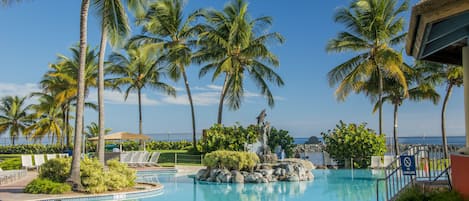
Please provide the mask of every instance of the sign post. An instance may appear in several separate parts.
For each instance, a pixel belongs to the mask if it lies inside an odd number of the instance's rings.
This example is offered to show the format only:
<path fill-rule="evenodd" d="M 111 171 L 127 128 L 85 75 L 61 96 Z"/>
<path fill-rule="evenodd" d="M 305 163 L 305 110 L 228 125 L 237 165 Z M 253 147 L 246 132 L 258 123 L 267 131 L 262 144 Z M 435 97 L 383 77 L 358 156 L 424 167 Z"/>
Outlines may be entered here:
<path fill-rule="evenodd" d="M 415 158 L 412 154 L 412 156 L 400 156 L 400 159 L 402 171 L 403 175 L 407 175 L 414 176 L 416 175 L 416 167 L 415 162 Z"/>

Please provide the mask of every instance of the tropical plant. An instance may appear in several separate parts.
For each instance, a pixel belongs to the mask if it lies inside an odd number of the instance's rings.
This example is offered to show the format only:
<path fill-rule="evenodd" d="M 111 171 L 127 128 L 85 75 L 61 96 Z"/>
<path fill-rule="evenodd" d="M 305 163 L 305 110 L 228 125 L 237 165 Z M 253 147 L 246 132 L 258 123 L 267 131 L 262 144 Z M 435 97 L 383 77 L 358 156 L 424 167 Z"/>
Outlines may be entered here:
<path fill-rule="evenodd" d="M 86 127 L 85 133 L 88 139 L 89 138 L 99 136 L 99 125 L 94 122 L 91 122 L 89 126 L 88 124 Z M 105 134 L 107 134 L 111 131 L 113 130 L 110 128 L 106 128 L 105 130 Z"/>
<path fill-rule="evenodd" d="M 405 39 L 407 33 L 402 33 L 405 24 L 404 19 L 400 14 L 407 10 L 410 2 L 406 0 L 399 5 L 397 0 L 354 0 L 348 8 L 340 8 L 335 14 L 335 22 L 341 23 L 345 25 L 347 30 L 339 32 L 337 37 L 329 41 L 326 48 L 328 52 L 358 52 L 358 55 L 335 67 L 328 74 L 330 86 L 339 85 L 335 92 L 338 100 L 342 101 L 352 92 L 358 93 L 364 80 L 368 80 L 375 74 L 378 78 L 378 92 L 379 112 L 379 133 L 382 134 L 382 99 L 384 83 L 383 82 L 384 78 L 390 78 L 394 79 L 403 86 L 404 91 L 407 91 L 407 83 L 404 74 L 400 68 L 402 61 L 402 55 L 391 48 L 390 46 L 401 44 Z"/>
<path fill-rule="evenodd" d="M 11 143 L 14 145 L 19 136 L 25 133 L 26 128 L 33 122 L 33 117 L 29 113 L 31 106 L 25 103 L 27 97 L 9 96 L 5 96 L 0 101 L 0 134 L 5 134 L 8 130 L 10 137 Z"/>
<path fill-rule="evenodd" d="M 445 118 L 446 109 L 448 101 L 452 93 L 454 87 L 461 87 L 463 84 L 463 67 L 461 66 L 449 65 L 432 62 L 418 61 L 416 69 L 422 72 L 424 80 L 434 84 L 446 84 L 446 91 L 442 106 L 441 115 L 441 125 L 442 139 L 444 151 L 445 158 L 449 158 L 447 139 L 445 124 L 446 123 Z"/>
<path fill-rule="evenodd" d="M 203 160 L 203 164 L 210 168 L 225 168 L 229 170 L 240 170 L 251 171 L 255 166 L 260 161 L 258 156 L 254 152 L 231 151 L 223 151 L 219 150 L 221 151 L 216 151 L 206 154 Z"/>
<path fill-rule="evenodd" d="M 218 150 L 238 151 L 242 151 L 246 149 L 246 144 L 251 144 L 257 141 L 259 134 L 259 129 L 256 125 L 251 125 L 246 128 L 239 125 L 237 125 L 230 127 L 226 127 L 220 124 L 215 124 L 209 129 L 205 130 L 204 134 L 201 141 L 200 141 L 202 149 L 202 152 L 206 153 Z"/>
<path fill-rule="evenodd" d="M 145 18 L 140 22 L 143 26 L 143 35 L 139 35 L 133 38 L 132 41 L 144 44 L 149 44 L 164 47 L 167 55 L 166 59 L 169 61 L 169 75 L 171 79 L 178 81 L 182 75 L 191 111 L 192 122 L 193 146 L 196 147 L 196 133 L 195 114 L 192 96 L 186 71 L 186 69 L 191 63 L 193 52 L 193 47 L 196 43 L 196 37 L 201 29 L 201 25 L 192 25 L 196 18 L 196 13 L 192 13 L 184 21 L 183 16 L 183 0 L 161 0 L 152 5 L 151 6 Z"/>
<path fill-rule="evenodd" d="M 403 104 L 404 100 L 409 99 L 413 101 L 417 101 L 428 100 L 432 101 L 432 103 L 437 104 L 440 97 L 435 88 L 434 85 L 421 79 L 421 75 L 418 71 L 404 63 L 400 67 L 405 76 L 407 82 L 407 86 L 412 88 L 407 90 L 399 83 L 395 80 L 391 78 L 384 78 L 383 94 L 382 101 L 376 101 L 373 111 L 374 112 L 379 109 L 380 105 L 378 104 L 383 104 L 387 102 L 391 103 L 394 107 L 393 130 L 393 134 L 394 154 L 399 156 L 399 148 L 397 128 L 398 124 L 398 108 Z M 363 86 L 359 91 L 364 91 L 365 94 L 372 96 L 378 93 L 378 89 L 375 88 L 379 80 L 376 76 L 372 76 Z"/>
<path fill-rule="evenodd" d="M 321 133 L 323 139 L 326 146 L 325 151 L 330 154 L 332 158 L 336 159 L 341 166 L 349 167 L 364 168 L 370 166 L 371 156 L 378 155 L 383 155 L 386 150 L 385 142 L 385 138 L 383 134 L 377 134 L 372 129 L 366 128 L 366 124 L 364 123 L 358 125 L 353 123 L 349 124 L 340 121 L 333 130 Z M 353 160 L 353 164 L 350 163 L 351 159 Z"/>
<path fill-rule="evenodd" d="M 267 143 L 271 150 L 272 151 L 274 151 L 277 146 L 279 146 L 285 151 L 286 157 L 292 157 L 293 155 L 293 150 L 295 146 L 294 142 L 294 138 L 288 134 L 288 131 L 282 129 L 278 130 L 276 128 L 272 128 L 268 137 Z"/>
<path fill-rule="evenodd" d="M 54 141 L 54 137 L 56 138 L 56 142 L 62 144 L 62 126 L 64 122 L 62 118 L 63 111 L 56 99 L 52 96 L 47 94 L 41 94 L 39 100 L 39 104 L 32 105 L 31 108 L 35 111 L 33 114 L 36 120 L 33 124 L 26 128 L 26 132 L 30 135 L 30 137 L 36 140 L 41 139 L 47 135 L 48 137 L 52 139 L 52 144 Z"/>
<path fill-rule="evenodd" d="M 142 96 L 142 88 L 149 87 L 163 92 L 168 95 L 175 96 L 175 89 L 171 86 L 161 81 L 161 78 L 164 74 L 165 69 L 161 67 L 162 57 L 155 48 L 147 47 L 136 47 L 132 45 L 128 45 L 126 49 L 126 55 L 115 52 L 109 56 L 109 61 L 113 64 L 111 64 L 109 72 L 116 77 L 108 79 L 116 87 L 126 87 L 124 97 L 126 100 L 131 92 L 136 91 L 138 98 L 139 124 L 139 133 L 142 134 L 142 104 L 141 100 Z"/>
<path fill-rule="evenodd" d="M 224 7 L 222 12 L 215 10 L 205 10 L 200 12 L 209 25 L 205 27 L 205 31 L 201 34 L 200 43 L 201 47 L 194 57 L 194 62 L 207 64 L 201 68 L 199 75 L 200 77 L 204 76 L 209 72 L 213 71 L 212 82 L 221 75 L 225 76 L 220 96 L 217 123 L 221 125 L 222 121 L 223 106 L 226 97 L 229 108 L 235 110 L 239 109 L 244 95 L 244 81 L 245 73 L 249 76 L 260 90 L 262 95 L 266 97 L 269 106 L 273 107 L 275 102 L 274 97 L 269 87 L 269 82 L 281 87 L 285 83 L 272 67 L 279 67 L 279 60 L 268 48 L 267 43 L 284 43 L 284 38 L 278 32 L 268 33 L 265 28 L 272 24 L 272 17 L 266 16 L 253 19 L 249 16 L 247 2 L 243 0 L 233 0 Z"/>
<path fill-rule="evenodd" d="M 79 66 L 77 82 L 78 87 L 77 94 L 77 101 L 75 125 L 75 131 L 73 152 L 71 169 L 70 174 L 70 178 L 66 180 L 71 185 L 73 190 L 82 190 L 83 186 L 80 179 L 80 165 L 82 140 L 83 120 L 84 107 L 85 91 L 85 71 L 86 59 L 87 37 L 87 24 L 89 4 L 90 4 L 89 0 L 82 0 L 80 12 L 80 37 L 79 50 L 80 54 L 79 59 Z"/>
<path fill-rule="evenodd" d="M 44 93 L 54 96 L 54 102 L 56 102 L 58 107 L 61 107 L 62 112 L 63 126 L 62 131 L 66 136 L 67 147 L 71 147 L 71 130 L 69 125 L 70 111 L 77 99 L 78 89 L 78 80 L 80 56 L 80 50 L 78 46 L 74 46 L 70 48 L 71 54 L 71 58 L 64 55 L 58 55 L 58 61 L 48 67 L 51 69 L 45 73 L 40 83 Z M 97 52 L 87 47 L 85 53 L 86 57 L 85 64 L 84 80 L 85 88 L 85 98 L 88 94 L 89 88 L 97 86 Z M 95 108 L 94 104 L 84 102 L 85 106 Z"/>

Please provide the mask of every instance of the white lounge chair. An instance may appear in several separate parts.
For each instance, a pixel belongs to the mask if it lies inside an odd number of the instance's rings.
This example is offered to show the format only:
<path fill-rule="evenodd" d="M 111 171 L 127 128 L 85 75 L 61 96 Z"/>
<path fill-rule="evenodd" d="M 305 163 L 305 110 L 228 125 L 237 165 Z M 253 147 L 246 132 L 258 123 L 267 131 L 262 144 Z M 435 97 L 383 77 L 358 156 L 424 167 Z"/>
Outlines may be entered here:
<path fill-rule="evenodd" d="M 160 166 L 158 165 L 158 161 L 160 154 L 160 152 L 153 152 L 151 155 L 151 156 L 148 162 L 144 164 L 147 166 Z"/>
<path fill-rule="evenodd" d="M 60 155 L 59 153 L 59 158 L 65 158 L 69 157 L 67 153 L 61 153 Z"/>
<path fill-rule="evenodd" d="M 143 160 L 144 152 L 140 151 L 136 151 L 138 152 L 134 152 L 131 157 L 129 162 L 128 165 L 132 167 L 136 167 L 140 165 Z"/>
<path fill-rule="evenodd" d="M 57 154 L 47 154 L 46 157 L 47 160 L 55 159 L 57 156 Z"/>
<path fill-rule="evenodd" d="M 21 155 L 22 167 L 22 168 L 29 169 L 34 169 L 38 167 L 34 165 L 33 164 L 32 159 L 32 155 Z"/>
<path fill-rule="evenodd" d="M 38 167 L 45 163 L 45 159 L 43 154 L 37 154 L 39 155 L 34 155 L 34 158 L 36 167 Z"/>

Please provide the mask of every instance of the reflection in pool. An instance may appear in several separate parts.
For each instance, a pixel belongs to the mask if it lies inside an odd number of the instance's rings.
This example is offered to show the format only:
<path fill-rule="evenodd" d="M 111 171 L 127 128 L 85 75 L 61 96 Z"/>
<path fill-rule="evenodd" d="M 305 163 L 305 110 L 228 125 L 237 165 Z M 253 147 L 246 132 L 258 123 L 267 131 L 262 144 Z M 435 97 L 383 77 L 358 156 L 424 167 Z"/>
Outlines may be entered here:
<path fill-rule="evenodd" d="M 313 200 L 322 201 L 367 201 L 376 200 L 376 179 L 384 176 L 382 172 L 369 170 L 312 170 L 315 177 L 314 181 L 304 182 L 279 182 L 264 184 L 221 184 L 197 182 L 190 176 L 177 176 L 173 173 L 139 173 L 141 179 L 149 181 L 158 181 L 164 185 L 164 189 L 162 194 L 152 197 L 141 199 L 141 201 L 148 201 L 152 200 L 157 201 L 239 201 L 309 201 Z"/>

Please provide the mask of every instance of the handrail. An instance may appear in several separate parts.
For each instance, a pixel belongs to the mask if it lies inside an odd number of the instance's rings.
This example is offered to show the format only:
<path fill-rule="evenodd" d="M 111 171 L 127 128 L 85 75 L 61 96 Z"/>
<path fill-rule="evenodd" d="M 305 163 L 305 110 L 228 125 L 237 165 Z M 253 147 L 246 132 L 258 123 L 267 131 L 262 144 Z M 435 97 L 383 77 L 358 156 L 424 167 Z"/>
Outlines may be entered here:
<path fill-rule="evenodd" d="M 391 200 L 401 192 L 401 191 L 417 181 L 427 180 L 433 183 L 440 178 L 446 173 L 449 176 L 448 172 L 450 169 L 449 159 L 444 158 L 443 149 L 440 147 L 434 146 L 419 145 L 415 146 L 411 146 L 400 155 L 414 156 L 416 165 L 416 176 L 411 176 L 403 175 L 401 169 L 400 158 L 396 157 L 391 163 L 384 168 L 385 177 L 376 179 L 376 191 L 377 201 L 380 201 L 380 186 L 381 182 L 385 182 L 385 194 L 384 199 L 387 201 Z M 443 167 L 445 169 L 440 172 Z"/>

